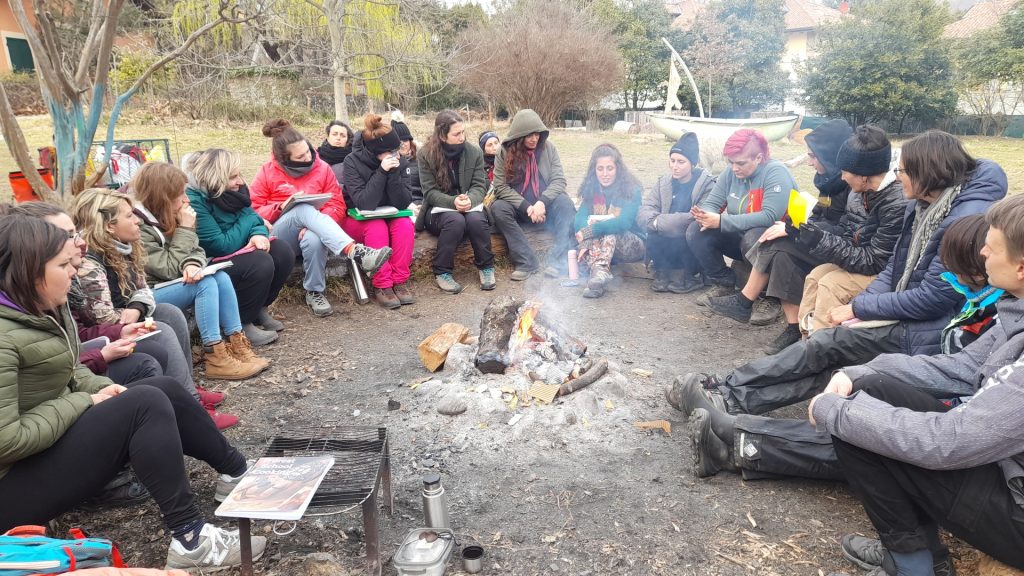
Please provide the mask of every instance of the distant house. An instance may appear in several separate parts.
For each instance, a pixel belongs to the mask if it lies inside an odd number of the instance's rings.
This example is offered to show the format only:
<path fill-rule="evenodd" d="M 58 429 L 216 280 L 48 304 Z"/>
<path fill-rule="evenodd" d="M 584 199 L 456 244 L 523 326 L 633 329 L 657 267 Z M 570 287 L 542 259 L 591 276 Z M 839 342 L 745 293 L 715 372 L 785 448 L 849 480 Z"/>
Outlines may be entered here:
<path fill-rule="evenodd" d="M 988 30 L 996 26 L 1002 17 L 1012 10 L 1019 0 L 991 0 L 975 4 L 966 10 L 959 20 L 946 26 L 943 36 L 953 39 L 966 39 L 980 32 Z"/>
<path fill-rule="evenodd" d="M 11 8 L 10 0 L 4 0 L 0 5 L 0 40 L 2 40 L 3 58 L 0 58 L 0 72 L 19 71 L 33 71 L 35 67 L 27 39 L 15 18 Z M 28 0 L 22 0 L 31 19 L 33 14 Z"/>
<path fill-rule="evenodd" d="M 960 95 L 959 108 L 965 114 L 983 116 L 1011 116 L 1024 114 L 1024 87 L 1015 84 L 993 81 L 985 85 L 980 86 Z M 1001 19 L 1018 5 L 1018 0 L 991 0 L 977 3 L 967 9 L 958 21 L 948 24 L 942 35 L 957 42 L 969 42 L 971 38 L 980 33 L 990 30 L 998 25 Z"/>

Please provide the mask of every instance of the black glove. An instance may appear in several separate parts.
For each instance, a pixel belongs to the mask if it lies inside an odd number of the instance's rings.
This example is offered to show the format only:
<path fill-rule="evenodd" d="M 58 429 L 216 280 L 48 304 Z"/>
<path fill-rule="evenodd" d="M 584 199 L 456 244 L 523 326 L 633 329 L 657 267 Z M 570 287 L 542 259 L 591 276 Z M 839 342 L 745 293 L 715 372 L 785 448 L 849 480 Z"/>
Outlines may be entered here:
<path fill-rule="evenodd" d="M 785 231 L 787 236 L 795 241 L 799 239 L 800 233 L 800 229 L 794 227 L 790 221 L 784 221 L 785 227 Z"/>
<path fill-rule="evenodd" d="M 806 222 L 801 226 L 797 237 L 801 244 L 810 247 L 816 246 L 822 239 L 825 233 L 825 232 L 812 223 Z"/>

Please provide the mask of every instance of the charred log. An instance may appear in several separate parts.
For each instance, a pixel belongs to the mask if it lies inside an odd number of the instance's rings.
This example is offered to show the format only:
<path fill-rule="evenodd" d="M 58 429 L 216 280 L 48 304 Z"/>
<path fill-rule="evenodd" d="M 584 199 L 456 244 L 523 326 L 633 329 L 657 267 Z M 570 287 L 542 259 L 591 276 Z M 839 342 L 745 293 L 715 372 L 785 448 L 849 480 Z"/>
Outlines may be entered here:
<path fill-rule="evenodd" d="M 502 296 L 491 301 L 485 309 L 481 320 L 478 351 L 475 359 L 475 363 L 480 372 L 498 374 L 503 373 L 510 363 L 508 348 L 511 334 L 515 327 L 519 310 L 524 301 L 508 296 Z"/>
<path fill-rule="evenodd" d="M 595 382 L 607 373 L 608 369 L 608 361 L 603 358 L 594 363 L 592 367 L 577 378 L 569 381 L 561 385 L 558 392 L 558 396 L 564 396 L 587 387 Z"/>

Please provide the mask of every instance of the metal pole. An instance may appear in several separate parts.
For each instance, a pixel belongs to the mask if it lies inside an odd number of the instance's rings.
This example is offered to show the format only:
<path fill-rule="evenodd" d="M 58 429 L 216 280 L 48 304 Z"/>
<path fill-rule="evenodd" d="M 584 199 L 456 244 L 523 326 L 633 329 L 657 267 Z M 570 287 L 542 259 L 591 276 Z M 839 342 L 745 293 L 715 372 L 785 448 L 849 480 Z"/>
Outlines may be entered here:
<path fill-rule="evenodd" d="M 705 115 L 702 100 L 694 79 L 687 65 L 673 47 L 665 38 L 660 38 L 670 50 L 673 58 L 681 65 L 697 101 L 700 117 L 704 119 Z"/>

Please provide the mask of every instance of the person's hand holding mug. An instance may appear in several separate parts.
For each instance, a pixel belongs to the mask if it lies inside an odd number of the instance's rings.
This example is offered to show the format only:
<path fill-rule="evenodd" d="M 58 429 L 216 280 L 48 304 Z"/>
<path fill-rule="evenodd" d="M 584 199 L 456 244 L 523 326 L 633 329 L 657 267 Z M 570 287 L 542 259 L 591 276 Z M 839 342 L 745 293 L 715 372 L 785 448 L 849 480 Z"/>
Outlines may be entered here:
<path fill-rule="evenodd" d="M 381 169 L 386 172 L 388 172 L 400 166 L 400 158 L 399 153 L 395 152 L 385 157 L 381 162 Z"/>

